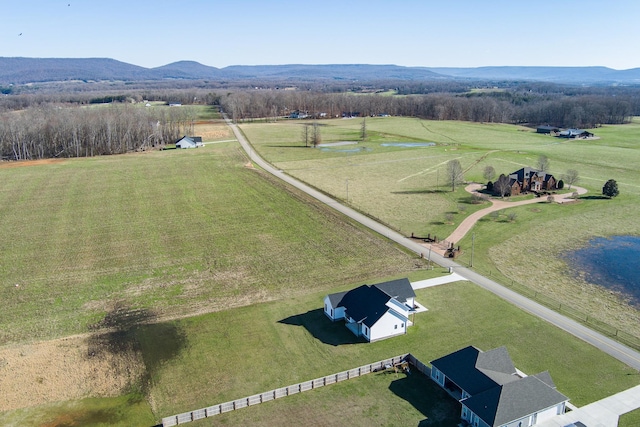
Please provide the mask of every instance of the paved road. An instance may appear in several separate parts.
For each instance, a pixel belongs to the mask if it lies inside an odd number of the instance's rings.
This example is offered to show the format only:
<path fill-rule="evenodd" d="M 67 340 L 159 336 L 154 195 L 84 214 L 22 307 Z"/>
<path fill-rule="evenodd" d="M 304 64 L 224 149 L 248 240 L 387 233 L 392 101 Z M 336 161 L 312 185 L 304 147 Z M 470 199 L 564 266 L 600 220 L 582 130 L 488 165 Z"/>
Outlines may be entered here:
<path fill-rule="evenodd" d="M 329 206 L 385 237 L 424 257 L 428 257 L 437 264 L 445 268 L 450 267 L 458 274 L 468 280 L 497 295 L 507 301 L 595 346 L 603 351 L 635 369 L 640 371 L 640 353 L 633 350 L 558 313 L 507 288 L 449 259 L 429 250 L 422 245 L 367 217 L 308 186 L 272 166 L 257 155 L 239 129 L 225 117 L 236 137 L 253 162 L 272 174 Z"/>

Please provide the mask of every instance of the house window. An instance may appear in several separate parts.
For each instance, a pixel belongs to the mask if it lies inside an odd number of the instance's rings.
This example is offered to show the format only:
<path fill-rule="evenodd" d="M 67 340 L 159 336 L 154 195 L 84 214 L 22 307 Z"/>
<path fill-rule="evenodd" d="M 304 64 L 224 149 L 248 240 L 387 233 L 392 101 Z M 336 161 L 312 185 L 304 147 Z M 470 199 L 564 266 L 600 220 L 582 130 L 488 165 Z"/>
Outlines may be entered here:
<path fill-rule="evenodd" d="M 401 323 L 400 327 L 401 325 L 401 328 L 404 328 L 404 323 Z"/>
<path fill-rule="evenodd" d="M 397 323 L 395 326 L 394 324 L 394 329 L 397 329 L 398 328 Z"/>
<path fill-rule="evenodd" d="M 325 312 L 328 312 L 328 307 L 326 303 L 324 306 Z"/>

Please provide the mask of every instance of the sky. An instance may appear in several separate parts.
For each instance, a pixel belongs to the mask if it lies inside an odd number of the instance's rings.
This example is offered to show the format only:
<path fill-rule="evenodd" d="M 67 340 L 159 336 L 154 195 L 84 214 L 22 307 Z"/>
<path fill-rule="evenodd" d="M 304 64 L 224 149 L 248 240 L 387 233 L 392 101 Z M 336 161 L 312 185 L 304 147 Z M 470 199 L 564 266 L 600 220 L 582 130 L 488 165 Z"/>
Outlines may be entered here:
<path fill-rule="evenodd" d="M 250 0 L 0 0 L 0 57 L 63 58 L 110 58 L 148 68 L 156 67 L 183 60 L 196 61 L 202 64 L 220 68 L 235 65 L 329 64 L 388 64 L 429 67 L 532 66 L 604 66 L 618 70 L 640 67 L 640 0 L 396 0 L 306 1 Z"/>

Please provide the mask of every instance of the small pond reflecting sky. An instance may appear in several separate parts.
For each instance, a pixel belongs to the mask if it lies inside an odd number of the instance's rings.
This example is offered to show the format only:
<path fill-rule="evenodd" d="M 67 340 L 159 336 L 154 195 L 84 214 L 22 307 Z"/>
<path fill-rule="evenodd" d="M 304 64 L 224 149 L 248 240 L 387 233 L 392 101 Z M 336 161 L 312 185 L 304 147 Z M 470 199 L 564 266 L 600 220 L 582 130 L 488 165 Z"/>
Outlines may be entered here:
<path fill-rule="evenodd" d="M 583 276 L 588 282 L 600 285 L 629 297 L 632 304 L 640 308 L 640 236 L 614 236 L 610 238 L 596 238 L 591 240 L 588 246 L 575 251 L 567 255 L 566 259 L 573 270 Z"/>

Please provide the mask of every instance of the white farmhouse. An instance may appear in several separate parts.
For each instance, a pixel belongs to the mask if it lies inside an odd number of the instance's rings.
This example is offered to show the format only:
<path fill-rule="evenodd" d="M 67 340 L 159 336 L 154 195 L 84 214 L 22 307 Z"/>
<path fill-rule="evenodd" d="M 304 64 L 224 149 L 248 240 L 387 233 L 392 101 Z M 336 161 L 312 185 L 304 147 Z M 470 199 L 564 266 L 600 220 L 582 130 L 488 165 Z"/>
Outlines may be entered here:
<path fill-rule="evenodd" d="M 349 291 L 327 295 L 324 300 L 324 312 L 332 321 L 345 320 L 347 328 L 357 336 L 361 336 L 370 342 L 387 338 L 398 335 L 405 334 L 408 326 L 412 324 L 409 317 L 415 310 L 415 294 L 408 279 L 401 279 L 374 285 L 363 285 Z"/>

